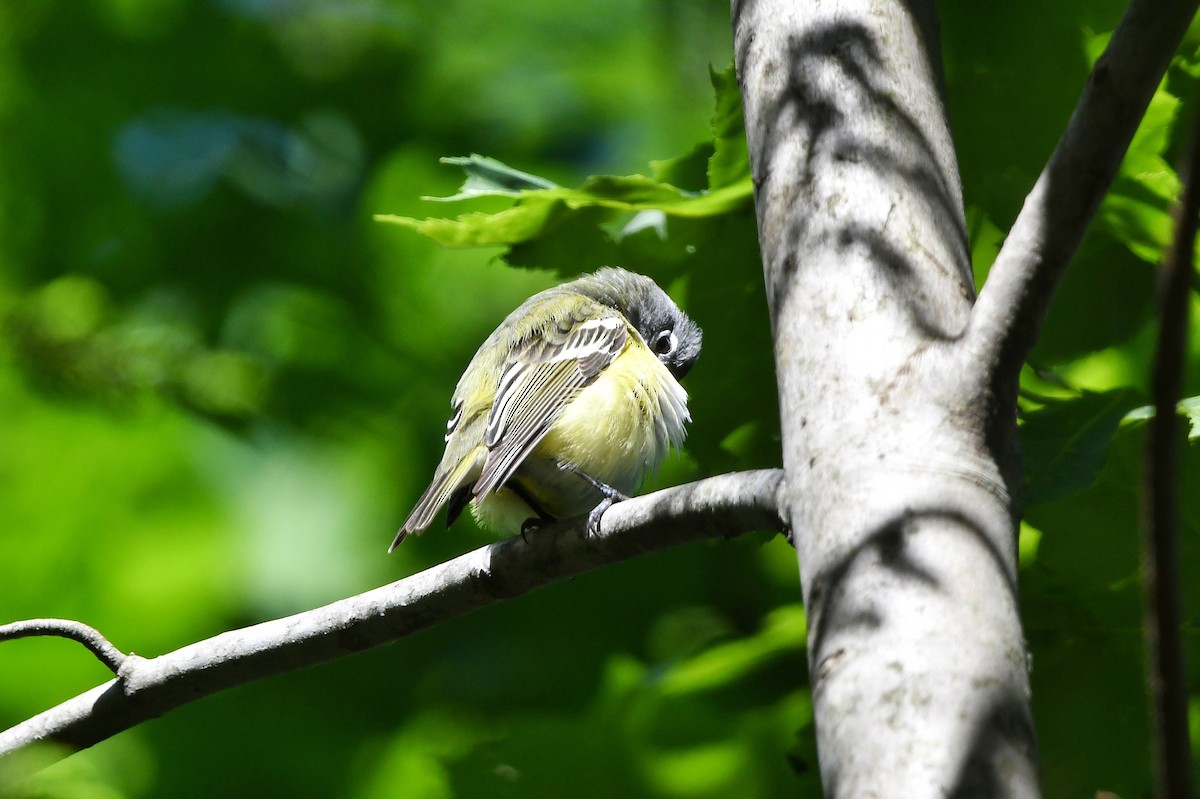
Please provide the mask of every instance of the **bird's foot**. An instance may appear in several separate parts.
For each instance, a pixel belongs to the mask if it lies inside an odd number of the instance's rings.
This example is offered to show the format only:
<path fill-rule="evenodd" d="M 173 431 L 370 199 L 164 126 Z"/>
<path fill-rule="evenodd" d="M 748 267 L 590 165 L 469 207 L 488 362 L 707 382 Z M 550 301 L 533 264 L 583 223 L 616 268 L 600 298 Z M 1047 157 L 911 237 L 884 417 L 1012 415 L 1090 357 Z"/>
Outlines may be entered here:
<path fill-rule="evenodd" d="M 588 537 L 599 536 L 601 519 L 604 513 L 615 503 L 629 499 L 628 496 L 607 485 L 588 477 L 589 481 L 602 493 L 602 500 L 589 512 L 586 530 Z"/>
<path fill-rule="evenodd" d="M 560 464 L 560 468 L 578 475 L 595 488 L 601 495 L 602 499 L 589 513 L 585 532 L 588 537 L 598 536 L 600 532 L 600 522 L 603 515 L 613 504 L 629 499 L 630 497 L 607 484 L 595 478 L 576 467 L 569 464 Z"/>

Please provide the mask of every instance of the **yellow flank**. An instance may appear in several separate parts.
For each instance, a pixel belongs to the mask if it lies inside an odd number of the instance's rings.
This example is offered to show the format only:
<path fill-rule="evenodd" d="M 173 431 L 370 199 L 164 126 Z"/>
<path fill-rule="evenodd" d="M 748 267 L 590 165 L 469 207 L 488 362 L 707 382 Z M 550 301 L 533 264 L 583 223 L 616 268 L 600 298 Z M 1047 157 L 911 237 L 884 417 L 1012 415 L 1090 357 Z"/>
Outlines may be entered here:
<path fill-rule="evenodd" d="M 588 513 L 601 499 L 600 493 L 583 478 L 559 465 L 570 465 L 621 492 L 634 493 L 648 473 L 657 467 L 673 443 L 683 440 L 683 420 L 665 427 L 661 420 L 663 403 L 671 402 L 662 395 L 676 391 L 684 402 L 687 394 L 631 327 L 625 348 L 598 377 L 563 408 L 560 416 L 510 480 L 517 482 L 551 515 L 560 519 Z M 504 488 L 472 504 L 475 517 L 496 530 L 516 532 L 525 520 L 535 515 L 515 493 Z"/>
<path fill-rule="evenodd" d="M 659 463 L 666 452 L 660 452 L 654 424 L 658 403 L 657 393 L 663 379 L 674 380 L 632 330 L 624 349 L 594 382 L 568 403 L 535 452 L 577 467 L 582 471 L 624 493 L 630 493 L 636 489 L 648 472 Z"/>

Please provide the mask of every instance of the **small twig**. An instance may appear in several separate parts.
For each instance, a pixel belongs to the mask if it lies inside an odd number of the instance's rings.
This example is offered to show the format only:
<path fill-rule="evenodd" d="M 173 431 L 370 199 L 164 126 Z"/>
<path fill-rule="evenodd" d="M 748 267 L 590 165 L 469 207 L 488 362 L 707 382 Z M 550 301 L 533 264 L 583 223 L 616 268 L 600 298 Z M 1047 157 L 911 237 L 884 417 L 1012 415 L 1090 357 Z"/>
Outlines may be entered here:
<path fill-rule="evenodd" d="M 1178 564 L 1179 540 L 1178 478 L 1179 421 L 1177 407 L 1182 392 L 1194 250 L 1200 206 L 1200 117 L 1195 121 L 1190 145 L 1181 173 L 1185 184 L 1173 243 L 1160 274 L 1159 295 L 1160 323 L 1152 386 L 1155 409 L 1148 436 L 1144 520 L 1145 532 L 1144 579 L 1149 691 L 1153 705 L 1156 748 L 1157 795 L 1166 799 L 1191 799 L 1194 795 L 1188 722 L 1188 693 L 1181 631 L 1182 619 Z"/>
<path fill-rule="evenodd" d="M 51 636 L 67 638 L 84 645 L 107 667 L 116 675 L 128 656 L 111 643 L 97 630 L 81 622 L 70 620 L 49 618 L 24 620 L 0 626 L 0 641 L 39 636 Z"/>

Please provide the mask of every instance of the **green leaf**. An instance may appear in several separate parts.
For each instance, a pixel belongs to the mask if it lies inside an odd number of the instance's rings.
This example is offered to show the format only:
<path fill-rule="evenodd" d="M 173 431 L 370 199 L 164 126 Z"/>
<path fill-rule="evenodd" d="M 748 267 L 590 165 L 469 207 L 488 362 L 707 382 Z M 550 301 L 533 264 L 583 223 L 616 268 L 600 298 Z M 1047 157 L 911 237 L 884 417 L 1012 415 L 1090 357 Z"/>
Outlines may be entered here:
<path fill-rule="evenodd" d="M 551 226 L 564 209 L 561 203 L 540 198 L 523 200 L 510 208 L 494 213 L 475 212 L 458 216 L 454 219 L 432 218 L 422 219 L 393 215 L 376 215 L 374 220 L 410 228 L 445 246 L 452 247 L 480 247 L 509 245 L 526 241 L 538 235 Z"/>
<path fill-rule="evenodd" d="M 1177 410 L 1189 420 L 1189 428 L 1188 441 L 1194 441 L 1200 439 L 1200 396 L 1182 399 L 1178 404 Z M 1123 421 L 1136 422 L 1149 421 L 1154 415 L 1154 405 L 1143 405 L 1128 412 Z"/>
<path fill-rule="evenodd" d="M 712 647 L 677 665 L 663 675 L 658 684 L 663 695 L 674 695 L 711 690 L 745 678 L 775 657 L 785 652 L 793 652 L 803 648 L 807 632 L 807 623 L 804 608 L 799 605 L 791 605 L 774 610 L 767 616 L 763 629 L 754 635 Z"/>
<path fill-rule="evenodd" d="M 441 163 L 461 166 L 468 177 L 457 194 L 449 197 L 428 197 L 423 199 L 434 201 L 454 201 L 481 196 L 518 196 L 522 191 L 551 188 L 558 185 L 544 178 L 514 169 L 496 159 L 476 154 L 463 157 L 444 157 L 440 159 Z"/>
<path fill-rule="evenodd" d="M 709 189 L 714 190 L 737 184 L 750 178 L 750 167 L 745 132 L 742 100 L 733 64 L 721 72 L 710 70 L 710 77 L 716 93 L 716 105 L 711 124 L 713 135 L 713 154 L 709 162 L 708 181 Z"/>
<path fill-rule="evenodd" d="M 1179 99 L 1168 92 L 1164 82 L 1155 93 L 1128 149 L 1112 188 L 1106 196 L 1098 213 L 1100 222 L 1138 257 L 1150 263 L 1159 263 L 1171 241 L 1174 227 L 1171 211 L 1173 203 L 1181 190 L 1181 180 L 1165 158 L 1180 104 Z"/>
<path fill-rule="evenodd" d="M 685 155 L 663 160 L 651 161 L 650 164 L 653 177 L 658 181 L 676 186 L 689 191 L 700 192 L 709 186 L 708 172 L 710 161 L 716 151 L 712 142 L 704 142 L 697 145 Z"/>
<path fill-rule="evenodd" d="M 1076 398 L 1050 404 L 1026 415 L 1020 428 L 1020 433 L 1025 475 L 1024 502 L 1027 507 L 1058 499 L 1085 489 L 1092 484 L 1104 463 L 1111 441 L 1122 420 L 1138 404 L 1139 394 L 1131 389 L 1116 389 L 1100 393 L 1086 392 Z"/>
<path fill-rule="evenodd" d="M 1200 439 L 1200 396 L 1184 399 L 1180 403 L 1180 407 L 1184 412 L 1188 418 L 1190 423 L 1190 428 L 1188 437 L 1189 441 L 1194 441 Z"/>
<path fill-rule="evenodd" d="M 384 214 L 374 215 L 376 221 L 408 227 L 446 246 L 455 247 L 471 247 L 509 245 L 528 241 L 553 230 L 563 208 L 574 210 L 600 208 L 618 212 L 657 210 L 679 217 L 698 218 L 722 215 L 746 206 L 752 201 L 752 185 L 749 178 L 712 192 L 688 192 L 646 176 L 595 176 L 587 179 L 578 190 L 559 187 L 516 191 L 508 189 L 477 187 L 442 200 L 447 202 L 483 196 L 513 196 L 518 200 L 513 207 L 493 213 L 474 212 L 451 219 L 430 218 L 424 219 Z"/>
<path fill-rule="evenodd" d="M 613 216 L 613 212 L 605 208 L 568 209 L 560 203 L 539 235 L 511 245 L 504 258 L 510 265 L 522 267 L 552 269 L 563 275 L 572 275 L 620 262 L 617 246 L 612 236 L 602 225 Z"/>
<path fill-rule="evenodd" d="M 1153 312 L 1153 270 L 1105 226 L 1099 226 L 1086 236 L 1061 284 L 1033 353 L 1034 360 L 1044 364 L 1060 364 L 1109 347 L 1118 347 L 1144 329 Z"/>
<path fill-rule="evenodd" d="M 512 198 L 514 206 L 494 213 L 472 212 L 452 219 L 420 218 L 378 213 L 374 220 L 408 227 L 448 247 L 510 246 L 525 245 L 519 252 L 509 251 L 513 264 L 556 268 L 563 272 L 563 254 L 583 254 L 582 262 L 601 262 L 610 255 L 611 239 L 593 237 L 599 248 L 580 249 L 578 234 L 582 224 L 602 224 L 611 218 L 606 215 L 594 215 L 568 223 L 563 212 L 602 209 L 612 213 L 634 213 L 654 211 L 679 217 L 697 219 L 724 215 L 750 207 L 754 195 L 745 137 L 741 98 L 733 66 L 721 72 L 709 70 L 715 93 L 715 110 L 710 124 L 714 140 L 696 145 L 690 152 L 675 158 L 651 162 L 651 175 L 592 176 L 576 189 L 565 188 L 539 176 L 518 170 L 492 158 L 476 154 L 460 157 L 443 157 L 440 162 L 461 167 L 468 177 L 455 195 L 423 198 L 439 202 L 456 202 L 484 197 Z M 568 234 L 571 241 L 535 243 L 535 239 Z M 546 261 L 537 261 L 542 252 L 554 255 Z"/>

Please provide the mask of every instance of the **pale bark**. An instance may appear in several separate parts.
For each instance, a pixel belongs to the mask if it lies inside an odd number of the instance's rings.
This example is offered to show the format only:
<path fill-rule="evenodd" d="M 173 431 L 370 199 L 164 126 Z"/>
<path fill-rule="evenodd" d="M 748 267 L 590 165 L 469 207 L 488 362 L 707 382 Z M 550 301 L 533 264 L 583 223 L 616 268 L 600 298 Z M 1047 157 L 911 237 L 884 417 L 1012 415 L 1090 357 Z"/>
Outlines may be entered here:
<path fill-rule="evenodd" d="M 976 309 L 955 158 L 942 103 L 936 18 L 931 0 L 733 0 L 735 55 L 743 95 L 778 373 L 785 473 L 782 514 L 794 532 L 809 623 L 809 659 L 821 771 L 827 797 L 1038 796 L 1037 763 L 1025 649 L 1017 609 L 1016 537 L 1020 470 L 1015 450 L 1016 378 L 1054 291 L 1196 6 L 1195 2 L 1134 2 L 1091 79 L 1058 151 L 1030 196 Z"/>
<path fill-rule="evenodd" d="M 875 0 L 799 3 L 788 0 L 748 0 L 734 4 L 735 54 L 743 93 L 777 363 L 783 432 L 786 512 L 797 546 L 809 627 L 809 661 L 822 777 L 827 797 L 1037 796 L 1036 761 L 1024 643 L 1017 611 L 1016 518 L 1011 440 L 987 441 L 985 409 L 956 365 L 955 351 L 970 318 L 973 290 L 957 168 L 939 93 L 938 54 L 931 4 Z"/>

